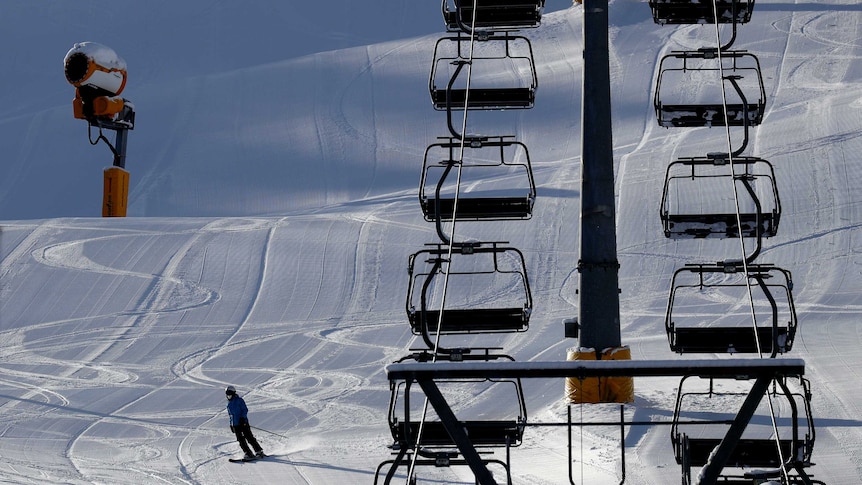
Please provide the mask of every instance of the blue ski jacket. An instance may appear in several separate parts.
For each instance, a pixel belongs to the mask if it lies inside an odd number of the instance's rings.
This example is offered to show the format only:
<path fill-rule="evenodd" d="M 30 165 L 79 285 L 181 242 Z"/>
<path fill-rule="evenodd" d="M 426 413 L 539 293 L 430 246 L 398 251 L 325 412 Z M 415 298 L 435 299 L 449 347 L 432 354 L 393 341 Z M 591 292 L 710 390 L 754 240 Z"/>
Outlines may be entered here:
<path fill-rule="evenodd" d="M 228 401 L 226 407 L 229 414 L 231 426 L 237 426 L 244 422 L 247 422 L 247 417 L 248 409 L 243 399 L 240 396 L 236 395 Z"/>

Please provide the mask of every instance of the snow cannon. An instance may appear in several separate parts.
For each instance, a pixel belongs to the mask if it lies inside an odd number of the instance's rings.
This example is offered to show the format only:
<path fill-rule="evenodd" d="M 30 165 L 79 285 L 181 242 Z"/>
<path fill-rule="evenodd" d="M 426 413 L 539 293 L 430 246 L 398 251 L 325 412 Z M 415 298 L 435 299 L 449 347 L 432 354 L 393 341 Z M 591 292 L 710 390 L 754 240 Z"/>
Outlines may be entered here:
<path fill-rule="evenodd" d="M 82 42 L 74 45 L 64 57 L 64 71 L 67 81 L 76 87 L 76 95 L 73 105 L 75 118 L 93 121 L 97 118 L 116 122 L 124 109 L 127 101 L 119 97 L 126 85 L 127 74 L 125 61 L 111 48 L 94 42 Z"/>
<path fill-rule="evenodd" d="M 93 42 L 81 42 L 73 45 L 64 58 L 64 73 L 67 81 L 77 89 L 73 105 L 73 114 L 76 119 L 83 119 L 88 122 L 90 143 L 94 145 L 101 141 L 105 142 L 110 148 L 114 158 L 113 166 L 105 169 L 102 217 L 125 217 L 128 196 L 129 174 L 125 169 L 126 148 L 128 131 L 134 128 L 135 113 L 133 104 L 120 96 L 125 87 L 127 78 L 126 63 L 112 48 Z M 102 133 L 103 128 L 117 132 L 114 145 Z M 94 139 L 92 132 L 93 127 L 98 128 L 98 136 Z"/>
<path fill-rule="evenodd" d="M 75 87 L 87 87 L 103 91 L 106 95 L 120 95 L 125 86 L 127 74 L 125 61 L 117 55 L 114 50 L 106 46 L 92 42 L 82 42 L 74 45 L 65 56 L 64 63 L 64 70 L 67 81 Z"/>

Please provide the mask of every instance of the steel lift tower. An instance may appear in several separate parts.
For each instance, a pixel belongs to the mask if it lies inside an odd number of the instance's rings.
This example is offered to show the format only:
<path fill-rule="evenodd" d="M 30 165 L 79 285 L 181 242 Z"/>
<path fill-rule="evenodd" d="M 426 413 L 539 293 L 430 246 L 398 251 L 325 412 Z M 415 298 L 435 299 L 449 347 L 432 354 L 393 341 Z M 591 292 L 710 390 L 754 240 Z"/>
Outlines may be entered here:
<path fill-rule="evenodd" d="M 621 343 L 618 264 L 615 219 L 614 174 L 609 63 L 608 16 L 608 0 L 584 0 L 584 55 L 582 102 L 582 150 L 580 239 L 578 323 L 580 327 L 579 346 L 598 350 L 620 347 Z"/>

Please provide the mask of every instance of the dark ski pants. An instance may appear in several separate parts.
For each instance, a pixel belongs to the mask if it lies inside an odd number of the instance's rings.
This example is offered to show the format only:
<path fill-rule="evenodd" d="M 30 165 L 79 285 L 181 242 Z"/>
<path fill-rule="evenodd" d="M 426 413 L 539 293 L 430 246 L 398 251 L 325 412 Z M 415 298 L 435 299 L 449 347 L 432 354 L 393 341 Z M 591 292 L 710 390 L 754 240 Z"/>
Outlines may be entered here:
<path fill-rule="evenodd" d="M 240 446 L 246 454 L 253 454 L 249 446 L 250 445 L 256 453 L 263 450 L 253 435 L 248 421 L 244 421 L 240 424 L 232 427 Z"/>

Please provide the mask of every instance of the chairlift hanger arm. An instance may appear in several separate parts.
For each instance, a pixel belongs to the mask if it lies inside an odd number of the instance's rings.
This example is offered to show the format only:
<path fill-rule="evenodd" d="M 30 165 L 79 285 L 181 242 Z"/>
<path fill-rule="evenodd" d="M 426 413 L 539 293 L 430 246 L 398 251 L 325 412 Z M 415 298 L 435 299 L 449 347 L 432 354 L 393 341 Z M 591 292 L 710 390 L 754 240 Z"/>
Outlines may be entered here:
<path fill-rule="evenodd" d="M 754 189 L 749 178 L 746 177 L 736 178 L 741 181 L 746 190 L 753 201 L 755 205 L 755 226 L 756 246 L 754 251 L 746 257 L 746 264 L 752 264 L 760 253 L 762 248 L 763 229 L 762 224 L 763 215 L 761 202 Z M 770 293 L 768 295 L 768 288 L 764 288 L 775 310 L 775 303 Z M 742 228 L 742 223 L 738 220 L 738 224 L 741 234 Z M 762 283 L 762 278 L 758 278 L 758 282 Z M 741 218 L 738 213 L 736 217 Z"/>
<path fill-rule="evenodd" d="M 458 162 L 452 161 L 447 164 L 435 188 L 435 198 L 434 202 L 435 210 L 435 226 L 438 236 L 443 243 L 449 245 L 452 243 L 451 238 L 447 235 L 443 229 L 443 225 L 442 204 L 440 194 L 444 183 L 452 169 Z M 453 204 L 453 212 L 457 211 L 456 204 Z M 455 220 L 455 214 L 453 214 L 451 219 Z"/>
<path fill-rule="evenodd" d="M 748 115 L 749 105 L 746 97 L 739 85 L 738 81 L 742 76 L 731 76 L 723 78 L 731 84 L 742 102 L 743 124 L 744 137 L 740 147 L 732 152 L 732 157 L 740 156 L 748 145 L 749 139 L 749 130 L 750 120 Z M 725 119 L 728 117 L 728 113 L 724 113 Z M 765 94 L 760 98 L 765 100 Z"/>

